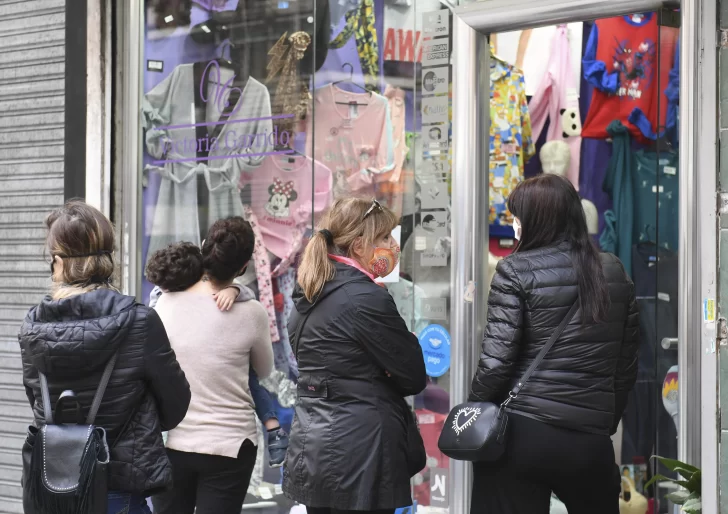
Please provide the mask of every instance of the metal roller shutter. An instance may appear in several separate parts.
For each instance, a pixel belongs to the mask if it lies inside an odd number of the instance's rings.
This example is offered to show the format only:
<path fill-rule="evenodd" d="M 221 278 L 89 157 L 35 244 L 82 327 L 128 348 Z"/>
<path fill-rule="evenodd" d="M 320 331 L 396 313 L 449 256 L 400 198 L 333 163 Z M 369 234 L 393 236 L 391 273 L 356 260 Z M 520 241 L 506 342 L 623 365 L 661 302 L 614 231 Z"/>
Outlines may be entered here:
<path fill-rule="evenodd" d="M 0 513 L 22 513 L 20 480 L 21 472 L 20 450 L 31 415 L 22 384 L 21 365 L 17 336 L 20 323 L 29 307 L 38 301 L 47 289 L 49 270 L 42 256 L 45 235 L 43 220 L 48 211 L 62 204 L 64 197 L 64 101 L 65 43 L 65 0 L 0 0 Z"/>

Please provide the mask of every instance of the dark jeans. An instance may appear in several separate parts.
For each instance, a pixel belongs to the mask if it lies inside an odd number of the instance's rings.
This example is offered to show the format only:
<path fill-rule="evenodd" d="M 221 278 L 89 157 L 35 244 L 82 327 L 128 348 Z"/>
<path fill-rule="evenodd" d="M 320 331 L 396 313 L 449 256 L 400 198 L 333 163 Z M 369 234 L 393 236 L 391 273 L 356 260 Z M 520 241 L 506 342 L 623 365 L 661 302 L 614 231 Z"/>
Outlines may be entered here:
<path fill-rule="evenodd" d="M 271 395 L 259 382 L 257 375 L 251 365 L 249 375 L 249 387 L 255 406 L 256 416 L 264 423 L 269 420 L 274 418 L 277 419 L 277 413 L 275 409 Z"/>
<path fill-rule="evenodd" d="M 237 458 L 166 450 L 173 468 L 173 489 L 152 497 L 154 514 L 229 514 L 240 514 L 250 481 L 256 459 L 256 447 L 247 439 L 242 445 Z"/>
<path fill-rule="evenodd" d="M 550 497 L 552 492 L 565 504 L 570 514 L 619 514 L 620 477 L 615 462 L 613 446 L 609 436 L 592 434 L 561 428 L 515 414 L 509 414 L 508 439 L 504 456 L 495 463 L 475 463 L 471 514 L 549 514 Z"/>
<path fill-rule="evenodd" d="M 108 492 L 108 499 L 107 510 L 108 514 L 151 514 L 151 511 L 148 506 L 145 498 L 141 496 L 122 492 Z"/>
<path fill-rule="evenodd" d="M 369 511 L 354 511 L 340 510 L 325 508 L 306 507 L 307 514 L 364 514 L 368 513 L 373 514 L 392 514 L 396 511 L 393 509 L 389 509 Z"/>

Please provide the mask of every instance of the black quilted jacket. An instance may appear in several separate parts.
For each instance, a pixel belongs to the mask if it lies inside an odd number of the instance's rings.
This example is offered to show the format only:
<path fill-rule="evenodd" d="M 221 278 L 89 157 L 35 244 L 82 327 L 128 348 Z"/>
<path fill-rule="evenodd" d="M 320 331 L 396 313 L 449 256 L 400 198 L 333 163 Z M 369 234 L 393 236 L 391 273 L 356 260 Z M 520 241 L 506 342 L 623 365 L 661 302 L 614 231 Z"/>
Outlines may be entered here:
<path fill-rule="evenodd" d="M 169 342 L 161 320 L 155 312 L 135 302 L 134 298 L 106 289 L 95 291 L 55 301 L 47 297 L 27 314 L 19 334 L 23 363 L 24 385 L 38 425 L 43 419 L 43 408 L 38 375 L 38 369 L 47 374 L 52 405 L 63 390 L 73 390 L 81 400 L 84 420 L 106 364 L 113 354 L 118 351 L 117 361 L 97 416 L 95 424 L 106 429 L 108 442 L 111 447 L 110 490 L 151 494 L 171 485 L 172 471 L 165 452 L 161 432 L 175 427 L 185 416 L 190 400 L 190 389 Z"/>
<path fill-rule="evenodd" d="M 582 324 L 581 311 L 577 313 L 515 400 L 510 403 L 513 412 L 551 424 L 595 434 L 613 434 L 626 405 L 627 397 L 636 380 L 639 327 L 639 320 L 633 284 L 626 274 L 620 261 L 613 255 L 604 253 L 600 256 L 609 287 L 611 306 L 607 322 L 602 324 Z M 499 262 L 491 287 L 488 303 L 487 325 L 477 371 L 472 383 L 471 401 L 500 401 L 504 399 L 564 317 L 578 296 L 577 279 L 567 242 L 549 247 L 511 255 Z"/>

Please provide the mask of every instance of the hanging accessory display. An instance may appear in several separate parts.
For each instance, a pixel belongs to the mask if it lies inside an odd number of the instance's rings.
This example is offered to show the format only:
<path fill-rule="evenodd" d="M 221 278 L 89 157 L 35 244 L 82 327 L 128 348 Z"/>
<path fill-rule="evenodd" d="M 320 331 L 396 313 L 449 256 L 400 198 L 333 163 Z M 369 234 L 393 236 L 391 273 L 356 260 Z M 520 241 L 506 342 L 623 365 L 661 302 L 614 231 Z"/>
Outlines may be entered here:
<path fill-rule="evenodd" d="M 46 375 L 38 370 L 44 414 L 44 418 L 37 427 L 31 424 L 22 452 L 23 468 L 22 478 L 24 511 L 29 514 L 101 514 L 107 511 L 109 449 L 104 428 L 93 425 L 117 359 L 116 352 L 107 363 L 84 424 L 79 400 L 73 391 L 68 390 L 61 393 L 55 405 L 55 413 L 51 408 L 50 393 Z M 75 414 L 74 423 L 65 423 L 62 417 L 68 407 L 72 407 Z"/>
<path fill-rule="evenodd" d="M 251 225 L 255 238 L 253 257 L 258 285 L 259 295 L 259 301 L 263 306 L 268 314 L 271 339 L 274 343 L 280 341 L 280 335 L 278 331 L 273 290 L 273 279 L 280 276 L 290 268 L 303 245 L 304 227 L 300 225 L 296 225 L 291 237 L 291 243 L 287 255 L 283 256 L 279 264 L 272 269 L 269 257 L 257 218 L 250 205 L 245 204 L 243 208 L 244 217 Z"/>
<path fill-rule="evenodd" d="M 354 35 L 366 89 L 373 91 L 377 89 L 379 77 L 379 57 L 377 33 L 375 26 L 374 0 L 363 0 L 359 8 L 348 12 L 345 17 L 346 22 L 343 30 L 329 43 L 329 48 L 334 49 L 343 48 L 353 35 Z"/>
<path fill-rule="evenodd" d="M 311 42 L 311 36 L 305 32 L 300 31 L 293 33 L 289 38 L 287 32 L 282 35 L 268 53 L 269 59 L 267 67 L 268 73 L 266 81 L 269 85 L 276 76 L 280 74 L 271 106 L 273 115 L 288 115 L 293 114 L 293 118 L 284 118 L 276 121 L 279 132 L 286 130 L 291 131 L 296 123 L 305 118 L 311 96 L 307 85 L 301 78 L 298 68 L 298 64 L 304 56 L 306 50 Z"/>
<path fill-rule="evenodd" d="M 513 389 L 508 393 L 508 397 L 500 405 L 492 402 L 466 402 L 455 407 L 449 414 L 438 442 L 438 447 L 443 454 L 456 460 L 473 461 L 496 461 L 505 451 L 508 422 L 507 406 L 510 402 L 515 399 L 548 352 L 560 336 L 577 311 L 579 303 L 577 298 L 566 315 Z"/>

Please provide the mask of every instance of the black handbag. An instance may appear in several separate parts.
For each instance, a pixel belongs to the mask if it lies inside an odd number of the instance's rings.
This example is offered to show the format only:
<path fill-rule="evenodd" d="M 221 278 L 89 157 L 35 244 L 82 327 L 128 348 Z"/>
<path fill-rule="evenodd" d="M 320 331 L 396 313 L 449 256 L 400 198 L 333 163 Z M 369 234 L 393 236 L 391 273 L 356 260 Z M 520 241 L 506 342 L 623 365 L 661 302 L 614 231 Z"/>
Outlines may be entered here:
<path fill-rule="evenodd" d="M 452 459 L 467 461 L 496 461 L 504 452 L 508 426 L 507 405 L 516 398 L 533 373 L 576 313 L 578 306 L 577 300 L 516 385 L 508 394 L 507 398 L 500 405 L 492 402 L 466 402 L 453 408 L 449 414 L 437 443 L 441 452 Z"/>
<path fill-rule="evenodd" d="M 50 394 L 46 376 L 39 371 L 40 385 L 44 411 L 44 422 L 38 427 L 31 425 L 22 451 L 23 468 L 22 479 L 24 513 L 29 514 L 106 514 L 108 498 L 108 467 L 110 456 L 105 429 L 93 425 L 117 358 L 115 353 L 105 367 L 101 380 L 84 424 L 78 399 L 73 391 L 64 391 L 56 402 L 55 413 L 51 411 Z M 63 423 L 63 415 L 69 406 L 75 408 L 75 422 L 70 424 Z"/>

